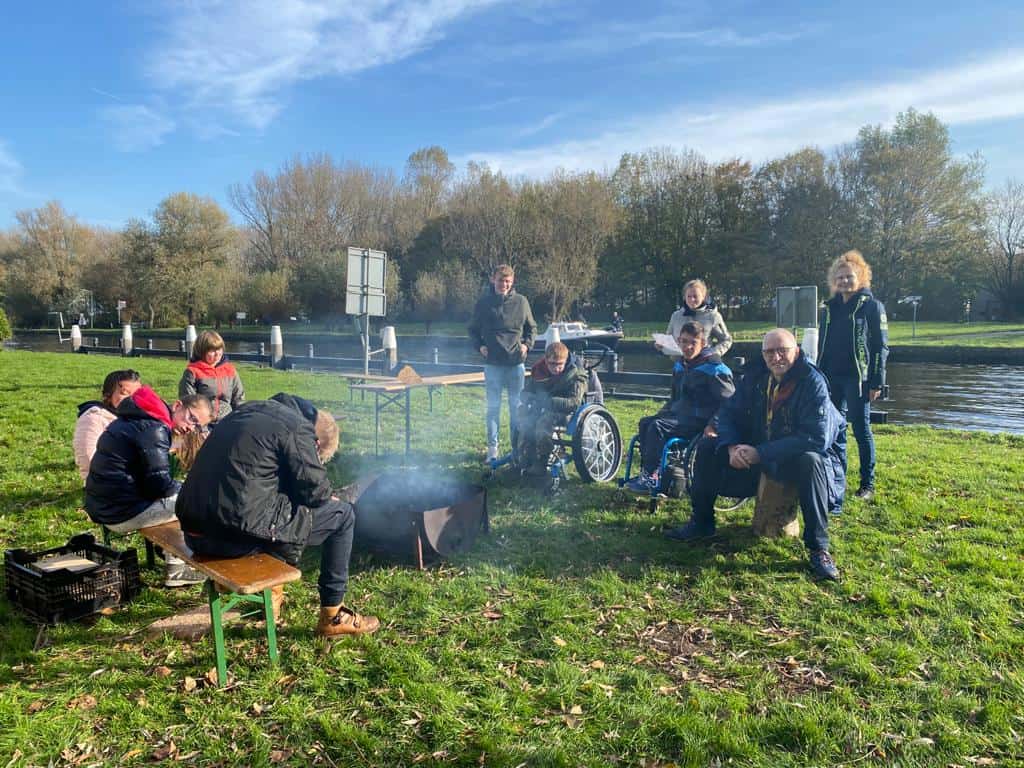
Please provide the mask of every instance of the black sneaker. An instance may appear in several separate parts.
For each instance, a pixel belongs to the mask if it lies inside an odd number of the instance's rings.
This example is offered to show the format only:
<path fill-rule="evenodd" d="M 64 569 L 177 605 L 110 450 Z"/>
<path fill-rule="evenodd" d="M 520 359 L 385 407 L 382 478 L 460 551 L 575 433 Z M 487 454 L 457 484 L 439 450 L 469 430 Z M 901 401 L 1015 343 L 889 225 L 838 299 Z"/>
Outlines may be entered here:
<path fill-rule="evenodd" d="M 715 535 L 715 527 L 708 528 L 698 525 L 692 521 L 684 525 L 669 529 L 663 533 L 668 538 L 679 541 L 693 541 L 705 538 L 709 538 Z"/>
<path fill-rule="evenodd" d="M 839 580 L 839 572 L 832 557 L 827 550 L 818 550 L 810 553 L 810 563 L 815 577 L 819 579 L 835 580 Z"/>
<path fill-rule="evenodd" d="M 875 488 L 871 485 L 863 485 L 854 493 L 855 497 L 866 502 L 872 500 L 875 494 Z"/>

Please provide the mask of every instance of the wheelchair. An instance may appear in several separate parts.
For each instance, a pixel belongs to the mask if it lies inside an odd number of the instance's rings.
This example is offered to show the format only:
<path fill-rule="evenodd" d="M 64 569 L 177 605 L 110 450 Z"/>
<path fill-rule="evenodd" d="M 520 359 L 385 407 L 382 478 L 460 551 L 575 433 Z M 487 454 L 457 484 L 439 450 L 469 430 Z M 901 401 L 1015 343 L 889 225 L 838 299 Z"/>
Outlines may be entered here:
<path fill-rule="evenodd" d="M 704 442 L 712 439 L 701 434 L 692 439 L 677 437 L 670 438 L 663 448 L 659 464 L 659 473 L 660 485 L 649 492 L 648 509 L 650 513 L 656 512 L 659 502 L 666 498 L 680 498 L 688 496 L 695 472 L 695 465 L 698 449 Z M 634 455 L 639 452 L 639 434 L 632 436 L 629 446 L 624 477 L 618 481 L 620 489 L 637 476 L 631 474 Z M 744 505 L 750 498 L 718 497 L 714 507 L 717 512 L 730 512 Z"/>
<path fill-rule="evenodd" d="M 553 445 L 544 473 L 551 491 L 556 491 L 567 478 L 567 467 L 573 463 L 580 478 L 589 483 L 604 483 L 614 479 L 620 467 L 622 454 L 622 441 L 618 426 L 612 414 L 604 406 L 603 388 L 596 371 L 610 350 L 602 346 L 575 351 L 577 357 L 582 358 L 584 367 L 588 374 L 588 390 L 583 402 L 565 425 L 556 425 L 552 437 Z M 489 462 L 491 473 L 505 465 L 519 468 L 518 434 L 512 434 L 513 449 L 509 454 Z"/>

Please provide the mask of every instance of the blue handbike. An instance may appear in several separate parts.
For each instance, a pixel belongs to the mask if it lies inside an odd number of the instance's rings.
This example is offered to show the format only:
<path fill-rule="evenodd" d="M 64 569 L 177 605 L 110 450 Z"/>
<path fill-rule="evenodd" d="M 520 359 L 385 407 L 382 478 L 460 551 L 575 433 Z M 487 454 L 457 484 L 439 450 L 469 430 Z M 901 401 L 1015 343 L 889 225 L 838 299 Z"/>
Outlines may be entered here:
<path fill-rule="evenodd" d="M 695 471 L 695 463 L 698 450 L 706 441 L 715 439 L 702 435 L 693 438 L 673 437 L 668 440 L 662 450 L 659 466 L 659 485 L 651 489 L 648 504 L 648 508 L 651 513 L 655 512 L 660 501 L 665 498 L 681 498 L 688 495 Z M 632 436 L 629 444 L 624 477 L 618 481 L 619 487 L 623 487 L 638 475 L 631 475 L 634 453 L 639 451 L 638 447 L 640 434 Z M 718 497 L 715 504 L 715 510 L 719 512 L 727 512 L 740 508 L 749 498 Z"/>

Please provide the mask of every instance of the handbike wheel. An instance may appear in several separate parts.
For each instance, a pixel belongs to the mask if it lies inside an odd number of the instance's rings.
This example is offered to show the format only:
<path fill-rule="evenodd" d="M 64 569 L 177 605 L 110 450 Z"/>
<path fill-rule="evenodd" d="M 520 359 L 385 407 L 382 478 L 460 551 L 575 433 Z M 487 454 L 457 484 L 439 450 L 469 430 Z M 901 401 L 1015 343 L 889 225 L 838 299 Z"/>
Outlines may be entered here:
<path fill-rule="evenodd" d="M 617 474 L 621 461 L 621 437 L 616 423 L 610 412 L 599 406 L 595 406 L 584 411 L 580 416 L 572 438 L 573 460 L 578 472 L 585 482 L 606 482 L 612 480 Z"/>

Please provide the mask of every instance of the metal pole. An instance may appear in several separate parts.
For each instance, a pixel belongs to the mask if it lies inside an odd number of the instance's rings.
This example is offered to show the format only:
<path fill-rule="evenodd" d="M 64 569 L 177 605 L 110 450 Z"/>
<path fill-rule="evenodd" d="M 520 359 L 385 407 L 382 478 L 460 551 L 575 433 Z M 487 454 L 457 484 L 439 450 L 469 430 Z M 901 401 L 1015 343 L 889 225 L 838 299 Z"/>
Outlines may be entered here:
<path fill-rule="evenodd" d="M 913 306 L 913 316 L 912 335 L 912 339 L 916 339 L 916 318 L 918 303 L 914 301 Z"/>
<path fill-rule="evenodd" d="M 367 312 L 363 317 L 363 335 L 364 357 L 364 375 L 369 375 L 369 355 L 370 351 L 369 342 L 369 313 Z"/>

